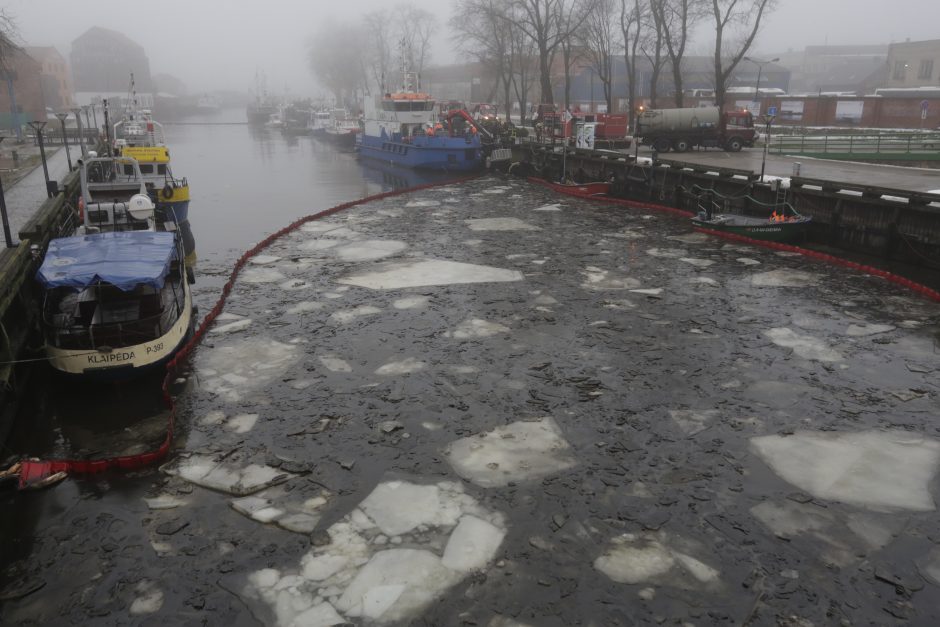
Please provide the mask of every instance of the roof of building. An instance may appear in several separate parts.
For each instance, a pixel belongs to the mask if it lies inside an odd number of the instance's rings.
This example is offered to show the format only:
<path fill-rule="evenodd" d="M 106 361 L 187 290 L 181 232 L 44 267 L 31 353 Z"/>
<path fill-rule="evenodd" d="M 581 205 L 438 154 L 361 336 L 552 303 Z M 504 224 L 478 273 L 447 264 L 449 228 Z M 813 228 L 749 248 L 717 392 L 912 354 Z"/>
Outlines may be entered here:
<path fill-rule="evenodd" d="M 83 43 L 87 40 L 98 39 L 109 39 L 117 41 L 125 45 L 133 47 L 143 52 L 143 47 L 120 32 L 97 26 L 89 28 L 89 29 L 72 41 L 73 48 L 78 43 Z"/>
<path fill-rule="evenodd" d="M 23 50 L 31 57 L 41 63 L 51 56 L 56 57 L 56 60 L 64 62 L 64 58 L 54 46 L 23 46 Z"/>

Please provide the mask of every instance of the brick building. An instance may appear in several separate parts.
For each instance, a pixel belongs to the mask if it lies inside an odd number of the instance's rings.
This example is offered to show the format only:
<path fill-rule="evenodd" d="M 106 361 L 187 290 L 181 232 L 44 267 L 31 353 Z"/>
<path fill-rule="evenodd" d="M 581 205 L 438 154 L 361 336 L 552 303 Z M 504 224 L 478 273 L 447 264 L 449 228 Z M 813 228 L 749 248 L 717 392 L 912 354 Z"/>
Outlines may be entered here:
<path fill-rule="evenodd" d="M 76 100 L 81 105 L 99 102 L 101 98 L 122 99 L 127 96 L 131 74 L 133 73 L 139 102 L 142 106 L 153 107 L 153 89 L 149 61 L 143 48 L 119 32 L 99 27 L 93 27 L 73 41 L 70 55 Z"/>
<path fill-rule="evenodd" d="M 7 58 L 8 70 L 0 70 L 0 79 L 4 84 L 0 89 L 0 128 L 15 133 L 17 129 L 34 120 L 46 120 L 47 114 L 42 75 L 42 64 L 31 56 L 23 49 L 14 49 Z M 12 101 L 10 95 L 11 90 L 13 95 Z"/>
<path fill-rule="evenodd" d="M 41 76 L 43 92 L 46 106 L 58 111 L 66 110 L 74 106 L 72 83 L 69 69 L 65 59 L 53 46 L 25 46 L 25 52 L 41 65 Z"/>

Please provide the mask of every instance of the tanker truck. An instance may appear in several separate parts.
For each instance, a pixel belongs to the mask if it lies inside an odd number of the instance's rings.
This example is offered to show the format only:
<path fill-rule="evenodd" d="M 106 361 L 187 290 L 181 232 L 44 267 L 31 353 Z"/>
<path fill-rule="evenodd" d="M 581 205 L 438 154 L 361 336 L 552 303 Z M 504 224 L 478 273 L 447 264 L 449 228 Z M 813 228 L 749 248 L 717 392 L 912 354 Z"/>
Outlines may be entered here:
<path fill-rule="evenodd" d="M 717 107 L 704 107 L 702 108 L 648 109 L 638 111 L 635 133 L 636 140 L 658 152 L 666 152 L 671 149 L 677 152 L 684 152 L 693 147 L 718 147 L 735 153 L 745 146 L 752 147 L 757 137 L 752 114 L 748 111 L 723 112 Z"/>

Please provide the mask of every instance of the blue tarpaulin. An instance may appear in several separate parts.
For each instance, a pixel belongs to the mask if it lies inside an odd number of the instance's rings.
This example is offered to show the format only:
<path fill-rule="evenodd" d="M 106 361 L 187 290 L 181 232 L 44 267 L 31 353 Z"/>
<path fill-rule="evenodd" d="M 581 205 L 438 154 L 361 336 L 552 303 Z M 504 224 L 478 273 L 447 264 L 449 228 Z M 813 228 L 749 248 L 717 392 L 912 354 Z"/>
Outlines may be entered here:
<path fill-rule="evenodd" d="M 126 231 L 102 233 L 69 237 L 51 240 L 43 263 L 36 277 L 47 288 L 72 287 L 78 290 L 102 282 L 111 284 L 124 291 L 131 291 L 138 283 L 161 289 L 175 253 L 175 237 L 172 232 Z"/>

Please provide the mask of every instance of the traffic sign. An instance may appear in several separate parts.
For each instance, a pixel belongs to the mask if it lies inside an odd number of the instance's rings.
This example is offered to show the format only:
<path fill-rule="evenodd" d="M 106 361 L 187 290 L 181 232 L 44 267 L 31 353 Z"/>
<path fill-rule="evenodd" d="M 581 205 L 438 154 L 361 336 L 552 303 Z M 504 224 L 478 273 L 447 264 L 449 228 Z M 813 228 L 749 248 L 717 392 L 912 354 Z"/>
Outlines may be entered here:
<path fill-rule="evenodd" d="M 921 119 L 926 120 L 929 108 L 929 104 L 930 104 L 928 100 L 925 99 L 921 101 Z"/>
<path fill-rule="evenodd" d="M 767 114 L 770 116 L 776 116 L 777 114 L 777 107 L 775 106 L 769 106 L 768 109 Z"/>

